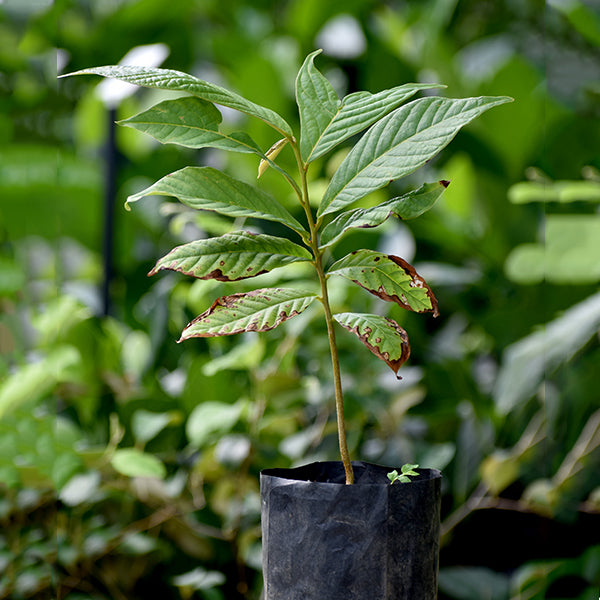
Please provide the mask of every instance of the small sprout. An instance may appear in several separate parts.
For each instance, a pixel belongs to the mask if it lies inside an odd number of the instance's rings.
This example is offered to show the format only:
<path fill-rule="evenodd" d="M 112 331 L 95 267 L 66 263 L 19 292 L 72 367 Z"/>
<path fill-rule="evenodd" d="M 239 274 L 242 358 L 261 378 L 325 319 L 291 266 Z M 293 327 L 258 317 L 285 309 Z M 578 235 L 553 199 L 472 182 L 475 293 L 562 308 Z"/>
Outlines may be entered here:
<path fill-rule="evenodd" d="M 266 158 L 272 161 L 277 157 L 289 140 L 288 138 L 283 138 L 278 141 L 274 144 L 271 147 L 265 154 Z M 266 171 L 269 166 L 269 160 L 261 159 L 258 170 L 258 174 L 257 179 Z"/>
<path fill-rule="evenodd" d="M 420 466 L 417 464 L 410 464 L 406 463 L 401 468 L 401 473 L 399 474 L 397 470 L 395 470 L 387 474 L 388 479 L 390 480 L 390 485 L 399 480 L 402 483 L 406 483 L 410 482 L 410 477 L 419 475 L 414 469 L 416 469 Z"/>

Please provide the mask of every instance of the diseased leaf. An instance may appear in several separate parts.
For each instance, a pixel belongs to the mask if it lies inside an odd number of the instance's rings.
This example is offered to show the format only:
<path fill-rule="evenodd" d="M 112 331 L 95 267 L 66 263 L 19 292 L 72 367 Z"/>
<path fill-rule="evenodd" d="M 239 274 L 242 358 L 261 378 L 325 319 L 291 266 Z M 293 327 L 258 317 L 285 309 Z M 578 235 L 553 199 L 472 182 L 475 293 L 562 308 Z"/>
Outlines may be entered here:
<path fill-rule="evenodd" d="M 215 279 L 221 281 L 234 281 L 259 275 L 294 262 L 310 260 L 311 256 L 307 250 L 285 239 L 263 234 L 254 234 L 242 231 L 228 234 L 215 238 L 199 240 L 177 247 L 159 260 L 148 275 L 152 275 L 162 270 L 172 270 L 201 279 Z"/>
<path fill-rule="evenodd" d="M 332 265 L 327 273 L 342 275 L 382 299 L 388 301 L 395 302 L 404 308 L 417 312 L 433 312 L 435 317 L 439 314 L 437 301 L 431 289 L 410 264 L 399 257 L 368 250 L 358 250 L 341 259 Z"/>
<path fill-rule="evenodd" d="M 119 79 L 138 86 L 179 91 L 183 91 L 207 101 L 231 108 L 252 116 L 259 118 L 279 131 L 284 135 L 292 135 L 292 131 L 288 123 L 279 115 L 270 109 L 261 106 L 250 101 L 235 93 L 214 84 L 204 81 L 185 73 L 169 69 L 153 68 L 134 66 L 102 66 L 81 70 L 61 77 L 74 75 L 93 74 Z"/>
<path fill-rule="evenodd" d="M 335 212 L 389 183 L 414 171 L 432 158 L 451 141 L 462 127 L 490 108 L 511 101 L 509 97 L 483 97 L 460 99 L 429 97 L 415 100 L 397 109 L 379 121 L 363 136 L 346 157 L 332 178 L 323 198 L 318 212 L 319 216 Z"/>
<path fill-rule="evenodd" d="M 283 322 L 303 312 L 314 300 L 317 296 L 302 290 L 279 288 L 264 288 L 245 293 L 239 293 L 217 299 L 210 308 L 195 319 L 185 328 L 179 341 L 195 337 L 214 337 L 245 332 L 262 332 L 275 328 Z"/>
<path fill-rule="evenodd" d="M 296 96 L 300 112 L 301 128 L 301 137 L 300 146 L 302 159 L 308 163 L 323 155 L 344 140 L 368 127 L 376 121 L 393 110 L 404 101 L 420 90 L 446 87 L 438 84 L 407 84 L 373 94 L 365 91 L 356 92 L 345 97 L 341 102 L 330 83 L 314 66 L 314 59 L 322 50 L 318 50 L 308 56 L 299 72 L 296 82 Z"/>
<path fill-rule="evenodd" d="M 399 380 L 398 370 L 410 356 L 410 346 L 407 334 L 394 320 L 377 315 L 346 312 L 333 315 L 334 319 L 347 330 L 355 334 L 370 351 L 385 362 L 393 371 Z"/>
<path fill-rule="evenodd" d="M 231 177 L 211 167 L 186 167 L 164 177 L 146 189 L 129 197 L 126 203 L 132 203 L 148 195 L 163 195 L 176 197 L 184 204 L 195 209 L 211 210 L 228 216 L 239 217 L 252 217 L 279 222 L 298 232 L 304 232 L 304 228 L 279 202 L 263 191 Z"/>
<path fill-rule="evenodd" d="M 435 183 L 424 184 L 419 188 L 399 197 L 392 199 L 374 207 L 350 210 L 339 215 L 323 229 L 320 240 L 322 248 L 335 242 L 350 229 L 357 228 L 372 228 L 380 225 L 392 216 L 405 220 L 415 218 L 430 209 L 441 195 L 450 182 L 443 180 Z"/>
<path fill-rule="evenodd" d="M 182 97 L 172 100 L 166 100 L 145 111 L 124 120 L 119 121 L 119 124 L 128 126 L 150 135 L 162 143 L 171 143 L 193 148 L 202 148 L 209 147 L 245 153 L 253 153 L 262 156 L 262 152 L 255 142 L 246 133 L 240 132 L 226 134 L 219 131 L 219 125 L 223 119 L 219 110 L 211 103 L 195 97 Z"/>

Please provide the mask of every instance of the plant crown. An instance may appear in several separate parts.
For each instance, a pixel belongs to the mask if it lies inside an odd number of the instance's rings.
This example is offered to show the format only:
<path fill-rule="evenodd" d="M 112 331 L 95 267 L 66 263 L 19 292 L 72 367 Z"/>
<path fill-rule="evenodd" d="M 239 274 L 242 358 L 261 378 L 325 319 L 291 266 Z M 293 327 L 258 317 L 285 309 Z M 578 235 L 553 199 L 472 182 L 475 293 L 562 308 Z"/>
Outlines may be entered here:
<path fill-rule="evenodd" d="M 450 182 L 442 181 L 430 183 L 370 208 L 353 208 L 358 200 L 421 167 L 447 145 L 464 126 L 489 109 L 512 100 L 507 97 L 478 97 L 459 99 L 430 96 L 403 103 L 422 90 L 444 87 L 436 84 L 406 84 L 372 94 L 362 90 L 340 99 L 332 86 L 313 64 L 319 49 L 307 56 L 295 80 L 300 122 L 299 137 L 279 114 L 218 86 L 174 70 L 128 66 L 109 66 L 86 69 L 73 74 L 96 74 L 147 87 L 184 92 L 188 95 L 164 101 L 120 123 L 148 134 L 163 143 L 171 143 L 193 148 L 213 148 L 259 156 L 258 177 L 268 168 L 276 169 L 289 183 L 305 216 L 303 224 L 268 193 L 208 166 L 190 166 L 164 176 L 153 185 L 129 197 L 126 206 L 148 195 L 173 196 L 188 207 L 216 212 L 228 216 L 276 221 L 289 231 L 288 237 L 238 231 L 178 246 L 157 262 L 150 275 L 163 270 L 177 271 L 199 279 L 232 282 L 256 276 L 301 261 L 313 265 L 317 284 L 309 290 L 303 281 L 301 286 L 262 288 L 217 298 L 210 307 L 186 326 L 179 341 L 197 337 L 223 336 L 244 332 L 266 332 L 306 310 L 316 300 L 322 303 L 326 320 L 333 368 L 340 449 L 349 484 L 354 479 L 346 445 L 341 381 L 333 321 L 355 335 L 396 373 L 411 353 L 407 333 L 393 320 L 379 315 L 350 312 L 333 313 L 328 297 L 328 278 L 341 275 L 379 298 L 411 311 L 439 314 L 436 298 L 424 279 L 403 258 L 367 249 L 357 249 L 332 264 L 326 263 L 327 250 L 352 229 L 377 227 L 393 216 L 403 220 L 415 218 L 432 207 Z M 345 140 L 367 129 L 335 171 L 315 213 L 309 194 L 307 173 L 311 164 Z M 279 139 L 266 153 L 244 132 L 229 132 L 219 127 L 222 119 L 217 104 L 260 119 L 277 132 Z M 274 162 L 285 146 L 292 148 L 298 173 L 291 174 Z"/>

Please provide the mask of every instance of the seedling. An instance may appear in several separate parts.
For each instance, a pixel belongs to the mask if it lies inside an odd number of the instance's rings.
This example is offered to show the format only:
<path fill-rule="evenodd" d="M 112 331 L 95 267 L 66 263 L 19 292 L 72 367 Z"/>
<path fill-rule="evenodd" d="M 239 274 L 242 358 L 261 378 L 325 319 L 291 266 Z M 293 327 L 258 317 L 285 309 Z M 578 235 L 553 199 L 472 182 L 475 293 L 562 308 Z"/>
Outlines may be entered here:
<path fill-rule="evenodd" d="M 417 469 L 420 466 L 417 464 L 410 464 L 406 463 L 401 467 L 401 471 L 400 475 L 396 469 L 387 474 L 388 479 L 390 480 L 390 485 L 398 481 L 402 483 L 407 483 L 411 482 L 410 477 L 420 475 L 413 469 Z"/>
<path fill-rule="evenodd" d="M 298 203 L 299 215 L 292 214 L 283 204 L 259 188 L 207 166 L 190 166 L 167 175 L 152 185 L 128 198 L 127 206 L 148 195 L 173 196 L 190 208 L 217 212 L 230 217 L 262 219 L 279 223 L 288 233 L 276 236 L 239 231 L 178 246 L 159 261 L 151 272 L 174 270 L 199 279 L 232 282 L 252 277 L 298 262 L 311 263 L 315 277 L 312 289 L 302 280 L 288 287 L 261 288 L 217 298 L 210 307 L 186 326 L 179 340 L 230 335 L 243 332 L 266 332 L 307 309 L 314 301 L 321 303 L 326 324 L 332 365 L 340 452 L 348 484 L 354 481 L 346 439 L 343 396 L 334 322 L 357 336 L 366 347 L 396 373 L 411 353 L 407 334 L 394 320 L 380 315 L 337 311 L 330 303 L 328 281 L 333 276 L 346 278 L 378 297 L 410 311 L 438 313 L 437 299 L 423 278 L 403 258 L 367 249 L 357 249 L 331 264 L 328 251 L 352 229 L 377 227 L 391 217 L 413 219 L 431 208 L 450 182 L 427 183 L 405 194 L 367 208 L 352 208 L 356 201 L 423 166 L 452 140 L 459 130 L 487 110 L 512 100 L 507 97 L 484 97 L 457 99 L 430 96 L 402 104 L 421 90 L 445 87 L 437 84 L 405 84 L 373 94 L 365 91 L 355 92 L 340 100 L 329 82 L 314 65 L 317 50 L 306 58 L 296 78 L 296 96 L 300 120 L 299 136 L 281 115 L 223 88 L 178 71 L 130 66 L 114 66 L 86 69 L 76 74 L 97 74 L 148 87 L 185 92 L 188 96 L 167 100 L 120 123 L 151 135 L 159 141 L 195 148 L 214 148 L 257 155 L 259 177 L 268 167 L 276 170 L 288 183 Z M 368 128 L 342 161 L 318 203 L 309 197 L 309 169 L 337 145 Z M 222 117 L 215 105 L 225 106 L 261 120 L 278 134 L 276 143 L 265 152 L 245 133 L 220 129 Z M 295 172 L 288 172 L 274 161 L 286 147 L 293 153 Z"/>

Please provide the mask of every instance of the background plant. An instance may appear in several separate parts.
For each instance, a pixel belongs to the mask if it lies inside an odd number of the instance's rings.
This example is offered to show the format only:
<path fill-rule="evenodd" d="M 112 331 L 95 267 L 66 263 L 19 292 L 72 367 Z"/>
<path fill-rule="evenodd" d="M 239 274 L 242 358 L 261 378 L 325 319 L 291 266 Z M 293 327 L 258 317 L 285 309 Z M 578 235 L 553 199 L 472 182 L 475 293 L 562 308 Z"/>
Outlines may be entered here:
<path fill-rule="evenodd" d="M 159 255 L 204 233 L 209 238 L 229 231 L 229 224 L 179 208 L 158 215 L 151 196 L 129 215 L 119 209 L 127 197 L 165 173 L 217 158 L 210 150 L 188 150 L 157 144 L 125 127 L 115 131 L 119 162 L 111 318 L 100 317 L 101 244 L 104 144 L 109 118 L 90 77 L 55 82 L 56 48 L 64 71 L 117 62 L 134 45 L 163 41 L 171 51 L 164 67 L 177 68 L 225 85 L 261 104 L 269 104 L 297 129 L 293 81 L 303 57 L 315 47 L 325 47 L 318 66 L 342 96 L 360 89 L 383 90 L 403 81 L 444 81 L 449 97 L 508 94 L 517 100 L 458 133 L 451 150 L 377 196 L 381 202 L 431 181 L 453 180 L 436 205 L 407 229 L 394 219 L 377 230 L 358 230 L 340 242 L 339 255 L 358 246 L 404 256 L 435 290 L 443 312 L 431 320 L 381 301 L 341 278 L 331 279 L 333 296 L 366 313 L 390 308 L 387 315 L 411 333 L 412 358 L 399 383 L 381 361 L 366 360 L 359 339 L 339 335 L 350 451 L 357 457 L 386 464 L 420 463 L 445 470 L 443 513 L 446 529 L 441 556 L 440 598 L 597 597 L 597 470 L 590 450 L 596 404 L 597 337 L 590 304 L 579 306 L 589 338 L 552 361 L 534 390 L 523 384 L 502 410 L 497 403 L 497 377 L 520 363 L 521 352 L 544 340 L 540 333 L 522 349 L 516 343 L 549 324 L 596 293 L 597 281 L 562 282 L 517 279 L 507 259 L 514 248 L 541 240 L 547 215 L 592 215 L 596 205 L 589 201 L 514 204 L 508 201 L 511 186 L 525 181 L 552 190 L 554 181 L 578 182 L 593 183 L 598 157 L 596 16 L 588 3 L 493 2 L 343 3 L 229 3 L 226 16 L 220 3 L 175 1 L 167 14 L 161 1 L 54 3 L 51 7 L 4 1 L 1 12 L 0 204 L 2 313 L 0 323 L 2 390 L 10 386 L 12 399 L 2 417 L 3 431 L 49 430 L 67 425 L 72 433 L 54 452 L 81 457 L 73 470 L 98 482 L 72 506 L 55 501 L 62 490 L 34 466 L 45 450 L 3 449 L 1 583 L 4 597 L 144 598 L 159 591 L 165 597 L 259 597 L 257 473 L 262 468 L 337 457 L 327 353 L 319 318 L 305 321 L 306 313 L 261 337 L 244 335 L 173 345 L 183 327 L 228 289 L 220 281 L 193 283 L 177 276 L 145 277 Z M 111 451 L 134 447 L 166 465 L 166 478 L 140 479 L 114 470 Z M 218 167 L 247 182 L 257 176 L 254 156 L 221 152 Z M 319 190 L 346 152 L 343 146 L 311 167 L 310 187 Z M 280 139 L 258 120 L 234 123 L 224 114 L 232 130 L 244 129 L 264 149 Z M 354 54 L 324 43 L 328 28 L 341 22 L 354 32 Z M 117 118 L 125 118 L 161 100 L 148 89 L 128 98 L 117 108 Z M 270 168 L 261 176 L 261 187 L 285 202 L 288 183 Z M 537 490 L 559 489 L 560 503 L 530 502 L 523 491 L 536 480 L 546 482 Z M 19 373 L 48 375 L 32 396 Z M 566 458 L 578 474 L 574 480 L 558 470 Z M 294 169 L 288 149 L 277 158 L 281 167 Z M 502 476 L 530 440 L 538 441 Z M 483 495 L 478 485 L 498 482 Z M 482 530 L 497 543 L 481 543 Z"/>

